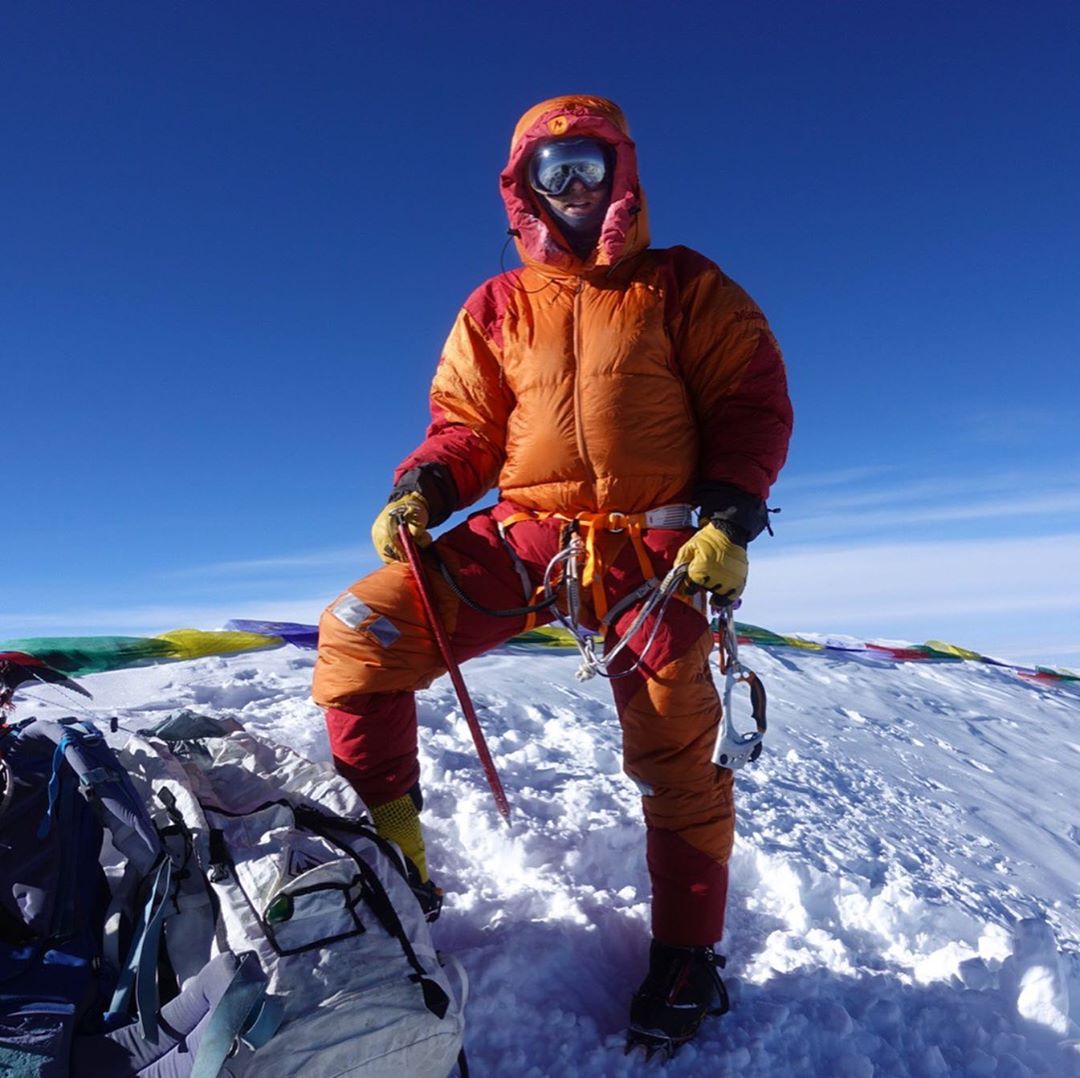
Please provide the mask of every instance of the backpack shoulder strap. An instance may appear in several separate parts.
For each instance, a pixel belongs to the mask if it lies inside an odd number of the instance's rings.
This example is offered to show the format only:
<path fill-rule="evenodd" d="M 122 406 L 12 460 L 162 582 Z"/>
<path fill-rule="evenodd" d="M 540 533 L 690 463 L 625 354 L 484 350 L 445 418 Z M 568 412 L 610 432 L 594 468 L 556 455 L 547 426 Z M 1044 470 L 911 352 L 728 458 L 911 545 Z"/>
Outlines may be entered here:
<path fill-rule="evenodd" d="M 37 720 L 33 729 L 56 743 L 50 788 L 48 812 L 41 826 L 47 830 L 51 823 L 60 773 L 65 763 L 77 778 L 80 793 L 93 808 L 102 826 L 109 831 L 114 846 L 127 862 L 123 878 L 114 893 L 106 916 L 105 935 L 115 937 L 119 912 L 135 909 L 134 930 L 125 960 L 119 963 L 119 981 L 109 1009 L 114 1013 L 125 1012 L 134 993 L 143 1034 L 151 1040 L 155 1037 L 158 1006 L 156 971 L 161 926 L 170 878 L 170 862 L 142 798 L 138 795 L 128 773 L 95 725 L 86 720 L 68 720 L 57 723 Z M 105 939 L 102 946 L 108 951 L 111 939 Z"/>
<path fill-rule="evenodd" d="M 114 846 L 135 868 L 141 876 L 148 875 L 162 857 L 163 847 L 142 798 L 137 793 L 127 771 L 98 729 L 90 722 L 77 720 L 62 725 L 63 734 L 57 743 L 66 760 L 78 777 L 81 791 L 88 801 L 95 805 L 102 823 L 110 832 Z"/>

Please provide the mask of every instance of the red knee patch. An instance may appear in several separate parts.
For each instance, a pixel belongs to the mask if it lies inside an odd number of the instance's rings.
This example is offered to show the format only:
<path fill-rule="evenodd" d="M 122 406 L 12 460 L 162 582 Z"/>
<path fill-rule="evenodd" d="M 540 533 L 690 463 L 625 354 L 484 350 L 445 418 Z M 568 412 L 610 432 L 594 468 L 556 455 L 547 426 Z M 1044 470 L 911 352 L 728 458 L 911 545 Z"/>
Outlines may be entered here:
<path fill-rule="evenodd" d="M 420 771 L 418 758 L 415 701 L 412 693 L 402 692 L 372 695 L 360 702 L 356 713 L 330 707 L 325 714 L 331 749 L 337 771 L 346 777 L 370 808 L 400 798 L 419 782 Z"/>

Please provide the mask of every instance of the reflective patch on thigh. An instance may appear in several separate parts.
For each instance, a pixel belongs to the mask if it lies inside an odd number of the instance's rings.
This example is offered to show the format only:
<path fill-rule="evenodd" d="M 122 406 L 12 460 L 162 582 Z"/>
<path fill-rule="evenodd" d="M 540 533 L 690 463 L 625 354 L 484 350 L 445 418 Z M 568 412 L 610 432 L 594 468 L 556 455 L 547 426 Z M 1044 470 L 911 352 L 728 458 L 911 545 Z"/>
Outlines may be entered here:
<path fill-rule="evenodd" d="M 384 647 L 390 648 L 401 636 L 400 630 L 385 616 L 380 616 L 371 624 L 365 627 L 365 631 L 369 633 Z"/>
<path fill-rule="evenodd" d="M 331 614 L 348 627 L 352 629 L 357 629 L 362 621 L 373 613 L 373 610 L 351 593 L 347 593 L 332 607 Z"/>
<path fill-rule="evenodd" d="M 629 772 L 625 772 L 638 789 L 640 793 L 643 797 L 650 797 L 654 795 L 655 791 L 653 787 Z"/>

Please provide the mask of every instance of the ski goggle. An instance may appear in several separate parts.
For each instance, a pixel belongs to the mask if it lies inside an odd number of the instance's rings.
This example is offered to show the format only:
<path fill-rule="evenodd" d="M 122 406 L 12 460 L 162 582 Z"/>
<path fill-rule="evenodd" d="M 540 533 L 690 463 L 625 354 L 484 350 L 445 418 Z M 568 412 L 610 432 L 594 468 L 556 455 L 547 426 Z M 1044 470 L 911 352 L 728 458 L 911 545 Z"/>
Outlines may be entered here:
<path fill-rule="evenodd" d="M 560 196 L 576 178 L 580 180 L 588 190 L 595 190 L 602 186 L 608 178 L 609 154 L 605 144 L 590 138 L 552 140 L 542 144 L 533 155 L 529 167 L 530 182 L 533 188 L 544 194 Z"/>

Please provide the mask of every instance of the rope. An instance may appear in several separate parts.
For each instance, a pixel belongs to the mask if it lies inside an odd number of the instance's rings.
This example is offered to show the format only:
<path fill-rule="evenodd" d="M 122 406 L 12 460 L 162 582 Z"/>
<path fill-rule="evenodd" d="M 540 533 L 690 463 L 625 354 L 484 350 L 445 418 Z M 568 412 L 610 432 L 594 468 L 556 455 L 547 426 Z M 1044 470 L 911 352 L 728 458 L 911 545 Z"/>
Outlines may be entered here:
<path fill-rule="evenodd" d="M 546 598 L 541 603 L 506 609 L 496 609 L 487 607 L 468 596 L 454 577 L 446 564 L 436 552 L 435 556 L 441 574 L 456 597 L 473 610 L 489 616 L 504 618 L 509 617 L 522 617 L 543 612 L 551 608 L 557 600 L 557 595 Z"/>

